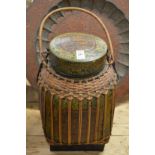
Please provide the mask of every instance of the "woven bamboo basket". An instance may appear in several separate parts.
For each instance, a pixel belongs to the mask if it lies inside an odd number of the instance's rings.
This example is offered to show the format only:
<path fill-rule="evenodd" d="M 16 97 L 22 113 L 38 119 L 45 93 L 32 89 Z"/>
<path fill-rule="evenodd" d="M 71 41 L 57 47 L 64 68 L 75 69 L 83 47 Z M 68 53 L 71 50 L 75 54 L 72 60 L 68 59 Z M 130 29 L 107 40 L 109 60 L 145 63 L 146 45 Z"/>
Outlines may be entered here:
<path fill-rule="evenodd" d="M 43 128 L 45 136 L 47 140 L 50 145 L 51 150 L 95 150 L 102 151 L 105 145 L 109 140 L 111 134 L 115 105 L 115 87 L 117 83 L 117 75 L 113 67 L 114 60 L 113 53 L 113 49 L 111 41 L 110 36 L 103 22 L 93 13 L 87 10 L 79 8 L 74 7 L 57 9 L 51 12 L 46 16 L 44 18 L 41 24 L 39 34 L 40 56 L 42 61 L 38 75 L 38 84 L 40 95 L 40 108 Z M 42 32 L 45 21 L 53 14 L 61 10 L 62 11 L 73 10 L 82 11 L 91 15 L 100 23 L 102 27 L 105 31 L 109 42 L 109 52 L 106 64 L 100 72 L 90 77 L 77 79 L 69 77 L 65 77 L 57 73 L 53 68 L 48 65 L 47 59 L 48 51 L 43 51 L 42 44 Z"/>

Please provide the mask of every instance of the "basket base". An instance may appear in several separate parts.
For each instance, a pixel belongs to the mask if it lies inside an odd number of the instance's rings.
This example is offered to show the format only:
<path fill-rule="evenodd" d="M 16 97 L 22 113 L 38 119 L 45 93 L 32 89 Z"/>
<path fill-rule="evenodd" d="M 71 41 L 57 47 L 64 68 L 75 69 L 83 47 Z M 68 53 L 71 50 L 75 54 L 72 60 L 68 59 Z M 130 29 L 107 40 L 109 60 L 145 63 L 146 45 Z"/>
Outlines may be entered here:
<path fill-rule="evenodd" d="M 50 151 L 104 151 L 104 146 L 106 145 L 100 144 L 95 144 L 97 145 L 91 144 L 87 144 L 89 145 L 50 145 Z"/>

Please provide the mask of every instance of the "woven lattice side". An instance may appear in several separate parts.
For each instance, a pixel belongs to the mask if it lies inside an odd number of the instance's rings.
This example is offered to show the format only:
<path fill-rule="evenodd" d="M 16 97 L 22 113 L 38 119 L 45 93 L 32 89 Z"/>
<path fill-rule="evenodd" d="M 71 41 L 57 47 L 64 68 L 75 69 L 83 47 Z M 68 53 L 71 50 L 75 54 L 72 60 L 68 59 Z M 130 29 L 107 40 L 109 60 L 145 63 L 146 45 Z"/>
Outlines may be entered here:
<path fill-rule="evenodd" d="M 39 86 L 43 86 L 47 89 L 51 89 L 49 90 L 54 94 L 61 96 L 62 98 L 67 97 L 68 99 L 71 98 L 76 97 L 74 98 L 80 99 L 87 98 L 87 99 L 98 96 L 102 94 L 106 94 L 107 92 L 107 90 L 112 89 L 114 88 L 117 82 L 117 76 L 112 66 L 106 66 L 100 73 L 95 76 L 89 78 L 81 79 L 76 79 L 66 78 L 57 74 L 54 70 L 50 69 L 42 68 L 40 74 L 38 78 L 38 84 Z"/>

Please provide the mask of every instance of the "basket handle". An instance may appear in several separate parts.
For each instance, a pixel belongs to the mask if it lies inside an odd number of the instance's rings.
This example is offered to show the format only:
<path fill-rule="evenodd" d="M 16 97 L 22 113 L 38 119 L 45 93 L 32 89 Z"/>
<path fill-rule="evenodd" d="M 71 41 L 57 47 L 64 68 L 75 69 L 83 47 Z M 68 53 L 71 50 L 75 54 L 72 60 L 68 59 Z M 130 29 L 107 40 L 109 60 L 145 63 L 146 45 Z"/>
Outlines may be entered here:
<path fill-rule="evenodd" d="M 113 64 L 114 60 L 114 53 L 112 42 L 110 36 L 110 35 L 107 28 L 100 18 L 94 13 L 86 9 L 81 8 L 77 7 L 64 7 L 62 8 L 56 9 L 47 14 L 43 19 L 40 26 L 39 33 L 39 46 L 40 56 L 42 60 L 43 63 L 46 64 L 46 60 L 45 55 L 44 56 L 45 51 L 43 51 L 42 38 L 42 34 L 44 25 L 46 21 L 49 17 L 50 16 L 60 11 L 67 11 L 72 10 L 81 11 L 90 15 L 96 19 L 101 26 L 105 32 L 109 43 L 110 52 L 111 54 L 109 60 L 109 64 Z"/>

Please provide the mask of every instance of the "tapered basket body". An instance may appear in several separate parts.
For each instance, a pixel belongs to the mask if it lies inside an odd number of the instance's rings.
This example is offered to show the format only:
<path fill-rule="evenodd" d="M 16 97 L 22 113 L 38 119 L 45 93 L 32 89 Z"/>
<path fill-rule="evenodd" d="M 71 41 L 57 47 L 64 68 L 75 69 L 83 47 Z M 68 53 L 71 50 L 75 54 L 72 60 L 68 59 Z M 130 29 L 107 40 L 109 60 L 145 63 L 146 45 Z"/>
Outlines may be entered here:
<path fill-rule="evenodd" d="M 111 134 L 115 103 L 115 87 L 117 83 L 117 75 L 114 68 L 114 59 L 112 42 L 108 31 L 105 25 L 98 16 L 88 10 L 75 7 L 64 8 L 60 8 L 52 11 L 44 17 L 39 30 L 39 42 L 41 62 L 37 80 L 40 94 L 40 108 L 44 133 L 47 140 L 50 145 L 51 150 L 96 150 L 100 151 L 103 150 L 104 146 L 109 140 Z M 108 39 L 108 44 L 102 39 L 95 35 L 78 32 L 65 33 L 57 36 L 52 39 L 49 44 L 49 50 L 44 50 L 42 42 L 42 37 L 45 21 L 53 14 L 60 11 L 68 11 L 71 10 L 82 11 L 94 17 L 102 27 Z"/>
<path fill-rule="evenodd" d="M 38 82 L 40 89 L 40 105 L 42 120 L 43 129 L 47 140 L 51 146 L 73 146 L 77 145 L 82 146 L 91 146 L 102 145 L 106 144 L 109 140 L 111 134 L 115 103 L 115 87 L 117 76 L 112 66 L 107 66 L 97 75 L 93 77 L 80 80 L 75 79 L 65 78 L 57 74 L 54 70 L 50 69 L 43 69 L 40 73 Z"/>

